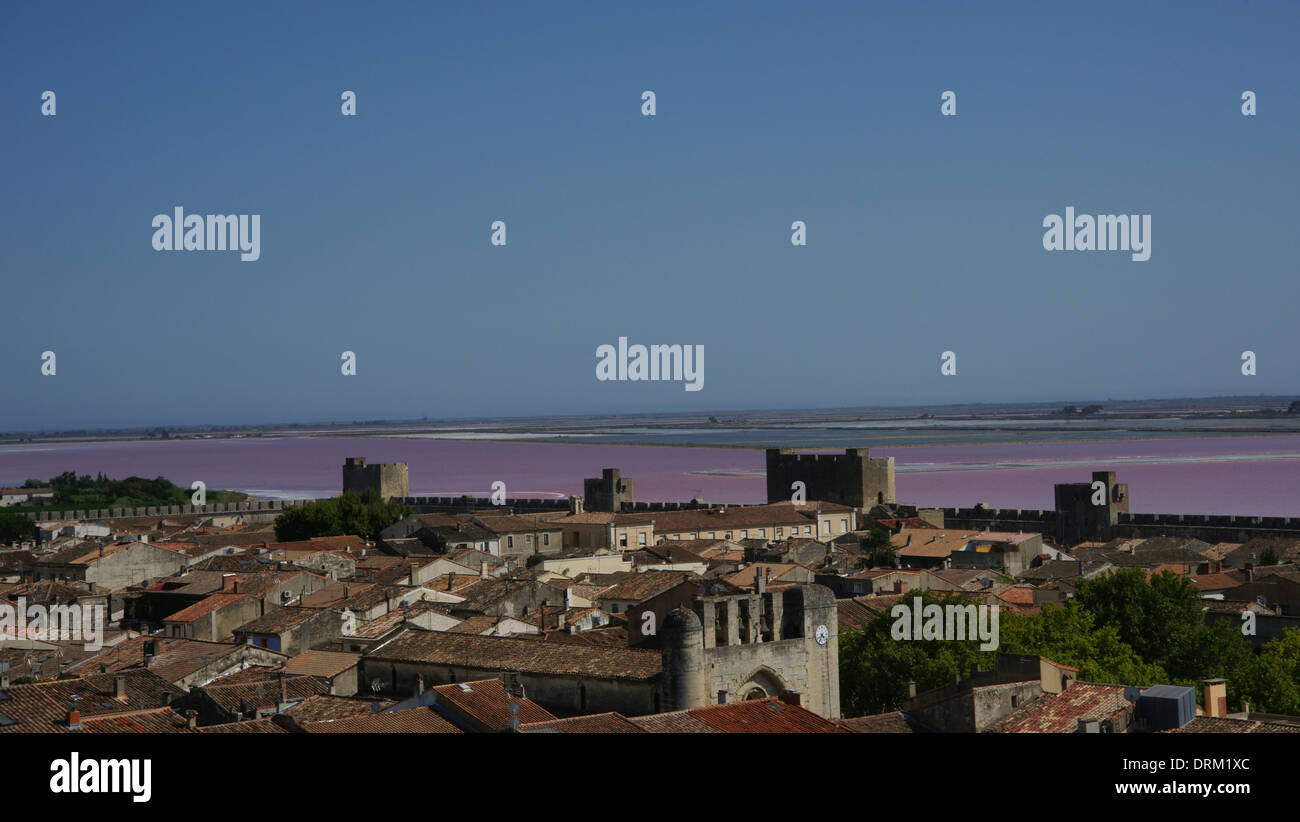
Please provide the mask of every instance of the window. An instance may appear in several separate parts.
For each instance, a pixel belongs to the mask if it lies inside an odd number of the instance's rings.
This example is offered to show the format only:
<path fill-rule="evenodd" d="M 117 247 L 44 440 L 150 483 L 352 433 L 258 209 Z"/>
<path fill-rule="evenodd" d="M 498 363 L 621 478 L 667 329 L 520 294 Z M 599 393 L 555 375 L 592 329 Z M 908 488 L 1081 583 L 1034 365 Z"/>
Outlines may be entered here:
<path fill-rule="evenodd" d="M 714 539 L 715 537 L 715 532 L 709 532 L 707 536 L 708 539 Z"/>
<path fill-rule="evenodd" d="M 507 548 L 514 548 L 513 536 L 508 534 L 507 539 Z"/>
<path fill-rule="evenodd" d="M 830 528 L 830 521 L 822 521 L 822 532 L 829 534 L 831 529 Z"/>
<path fill-rule="evenodd" d="M 758 536 L 761 538 L 765 538 L 766 534 L 766 528 L 761 528 L 763 529 L 759 529 Z"/>
<path fill-rule="evenodd" d="M 526 547 L 531 547 L 533 544 L 533 535 L 530 534 L 525 536 L 525 543 Z"/>
<path fill-rule="evenodd" d="M 619 536 L 619 543 L 620 547 L 627 547 L 628 543 L 628 538 L 626 533 L 624 533 Z"/>
<path fill-rule="evenodd" d="M 775 529 L 775 536 L 778 538 L 782 538 L 783 534 L 783 528 L 779 527 Z"/>
<path fill-rule="evenodd" d="M 639 545 L 644 546 L 647 544 L 647 533 L 641 530 L 638 534 L 638 539 Z"/>
<path fill-rule="evenodd" d="M 812 533 L 810 525 L 805 525 L 804 528 L 804 534 L 809 535 Z"/>
<path fill-rule="evenodd" d="M 733 533 L 729 531 L 725 533 L 725 539 L 729 539 L 728 540 L 732 539 L 733 534 L 731 534 Z"/>
<path fill-rule="evenodd" d="M 549 546 L 549 533 L 542 535 L 543 541 L 543 545 Z"/>
<path fill-rule="evenodd" d="M 748 530 L 742 530 L 741 533 L 741 538 L 743 539 L 747 539 L 748 537 Z"/>

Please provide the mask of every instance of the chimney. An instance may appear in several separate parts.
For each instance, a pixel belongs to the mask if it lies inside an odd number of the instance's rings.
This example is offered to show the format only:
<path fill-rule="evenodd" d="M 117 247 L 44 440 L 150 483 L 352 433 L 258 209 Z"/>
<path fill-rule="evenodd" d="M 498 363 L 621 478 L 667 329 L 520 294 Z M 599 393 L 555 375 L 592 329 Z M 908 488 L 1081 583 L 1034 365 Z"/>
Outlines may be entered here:
<path fill-rule="evenodd" d="M 480 562 L 480 578 L 486 578 L 489 576 L 488 571 L 488 563 L 484 560 Z"/>
<path fill-rule="evenodd" d="M 419 696 L 424 693 L 425 685 L 422 674 L 418 674 L 416 679 L 415 690 L 415 696 Z"/>
<path fill-rule="evenodd" d="M 761 572 L 761 569 L 756 569 L 755 578 L 755 592 L 761 596 L 766 592 L 766 588 L 765 581 Z"/>
<path fill-rule="evenodd" d="M 81 713 L 75 708 L 71 708 L 66 715 L 66 723 L 69 728 L 81 728 Z"/>
<path fill-rule="evenodd" d="M 798 691 L 787 691 L 779 695 L 780 701 L 795 706 L 801 706 L 801 693 Z"/>
<path fill-rule="evenodd" d="M 454 590 L 455 576 L 455 572 L 453 571 L 448 573 L 448 585 L 447 590 L 450 591 Z"/>
<path fill-rule="evenodd" d="M 284 703 L 288 701 L 287 692 L 287 677 L 285 673 L 281 672 L 279 676 L 280 702 Z"/>
<path fill-rule="evenodd" d="M 1205 712 L 1208 717 L 1223 718 L 1227 713 L 1226 680 L 1222 678 L 1206 679 L 1203 683 L 1204 690 Z"/>
<path fill-rule="evenodd" d="M 912 535 L 908 533 L 906 540 L 905 547 L 910 547 L 912 544 Z"/>
<path fill-rule="evenodd" d="M 909 680 L 907 683 L 907 688 L 908 698 L 915 698 L 917 694 L 917 683 L 913 680 Z"/>
<path fill-rule="evenodd" d="M 187 728 L 192 729 L 197 727 L 197 711 L 190 709 L 185 711 L 186 725 Z"/>
<path fill-rule="evenodd" d="M 126 696 L 126 677 L 123 675 L 119 675 L 114 678 L 114 698 L 119 699 L 124 699 Z"/>

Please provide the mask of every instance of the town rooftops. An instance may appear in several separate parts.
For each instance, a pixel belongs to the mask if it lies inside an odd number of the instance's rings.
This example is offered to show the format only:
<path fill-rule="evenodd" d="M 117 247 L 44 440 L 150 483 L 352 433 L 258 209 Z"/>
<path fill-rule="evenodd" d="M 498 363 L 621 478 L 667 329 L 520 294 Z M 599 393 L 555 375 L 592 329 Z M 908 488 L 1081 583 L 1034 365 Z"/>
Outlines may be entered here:
<path fill-rule="evenodd" d="M 874 715 L 843 719 L 839 720 L 839 725 L 857 733 L 924 733 L 929 732 L 928 728 L 913 717 L 900 711 L 895 711 Z"/>
<path fill-rule="evenodd" d="M 416 707 L 399 710 L 382 712 L 324 721 L 307 721 L 299 724 L 300 730 L 307 733 L 438 733 L 454 734 L 463 732 L 429 707 Z"/>
<path fill-rule="evenodd" d="M 1125 696 L 1125 686 L 1082 682 L 1075 681 L 1059 694 L 1046 694 L 1011 714 L 991 729 L 1003 733 L 1076 733 L 1080 720 L 1110 721 L 1132 708 L 1133 704 Z"/>
<path fill-rule="evenodd" d="M 232 714 L 243 714 L 245 705 L 252 710 L 276 708 L 282 700 L 300 699 L 315 694 L 328 693 L 329 687 L 323 680 L 310 676 L 286 676 L 271 674 L 260 680 L 221 685 L 219 680 L 200 689 L 225 710 Z"/>
<path fill-rule="evenodd" d="M 245 634 L 280 634 L 301 624 L 328 609 L 295 606 L 279 608 L 244 624 L 235 629 L 236 633 Z"/>
<path fill-rule="evenodd" d="M 87 719 L 163 708 L 186 693 L 150 670 L 132 670 L 118 673 L 91 674 L 85 677 L 11 686 L 6 692 L 8 698 L 0 702 L 0 732 L 56 733 L 81 730 L 68 724 L 69 709 L 74 706 L 83 719 Z"/>
<path fill-rule="evenodd" d="M 662 672 L 662 662 L 658 651 L 554 642 L 542 640 L 460 633 L 410 630 L 367 655 L 370 659 L 432 664 L 486 671 L 510 671 L 591 677 L 608 679 L 649 680 Z"/>
<path fill-rule="evenodd" d="M 626 717 L 616 712 L 607 712 L 598 714 L 522 724 L 518 730 L 524 733 L 646 733 L 645 730 Z"/>
<path fill-rule="evenodd" d="M 331 678 L 357 665 L 361 655 L 357 653 L 317 650 L 309 650 L 289 658 L 284 669 L 285 673 L 291 675 L 306 675 Z"/>
<path fill-rule="evenodd" d="M 243 594 L 225 593 L 214 593 L 191 605 L 164 618 L 163 622 L 182 623 L 189 623 L 209 615 L 242 599 L 250 599 Z"/>
<path fill-rule="evenodd" d="M 640 603 L 691 579 L 694 575 L 686 571 L 658 570 L 649 570 L 634 575 L 600 593 L 598 599 L 603 600 L 631 601 L 635 603 Z"/>
<path fill-rule="evenodd" d="M 104 648 L 100 653 L 78 663 L 73 669 L 93 670 L 105 665 L 110 672 L 145 668 L 170 682 L 175 682 L 227 657 L 245 653 L 246 648 L 237 644 L 178 638 L 136 636 L 125 640 L 111 648 Z M 146 664 L 144 657 L 144 646 L 151 641 L 154 648 L 154 658 Z M 259 649 L 260 655 L 282 656 L 268 650 Z"/>
<path fill-rule="evenodd" d="M 550 712 L 531 700 L 513 695 L 507 692 L 502 681 L 495 678 L 435 686 L 431 689 L 438 694 L 439 702 L 450 706 L 460 713 L 476 721 L 492 731 L 508 730 L 511 718 L 510 703 L 518 706 L 518 718 L 520 723 L 542 722 L 557 719 Z"/>
<path fill-rule="evenodd" d="M 801 707 L 774 697 L 699 707 L 678 711 L 631 718 L 631 722 L 651 733 L 845 733 L 849 732 L 831 721 Z"/>

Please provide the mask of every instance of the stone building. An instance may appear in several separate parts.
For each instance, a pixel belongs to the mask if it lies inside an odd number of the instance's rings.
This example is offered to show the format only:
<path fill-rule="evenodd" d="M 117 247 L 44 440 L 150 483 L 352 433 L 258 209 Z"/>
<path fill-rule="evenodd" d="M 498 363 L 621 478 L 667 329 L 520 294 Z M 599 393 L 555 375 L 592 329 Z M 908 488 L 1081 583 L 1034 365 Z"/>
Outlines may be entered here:
<path fill-rule="evenodd" d="M 347 457 L 343 469 L 343 493 L 359 493 L 373 489 L 386 499 L 401 499 L 409 496 L 408 463 L 372 464 L 368 466 L 364 457 Z"/>
<path fill-rule="evenodd" d="M 1128 487 L 1126 483 L 1116 483 L 1116 472 L 1097 471 L 1092 473 L 1092 483 L 1055 484 L 1055 519 L 1057 544 L 1071 546 L 1086 541 L 1106 542 L 1115 536 L 1114 530 L 1121 516 L 1130 514 Z M 1099 493 L 1102 501 L 1098 504 L 1093 501 Z M 1093 488 L 1097 483 L 1102 483 L 1101 489 Z"/>
<path fill-rule="evenodd" d="M 691 609 L 680 608 L 670 612 L 662 627 L 663 683 L 665 710 L 678 710 L 711 704 L 778 696 L 797 691 L 803 707 L 831 720 L 840 718 L 836 601 L 829 589 L 818 585 L 800 585 L 769 592 L 762 577 L 756 576 L 754 593 L 705 596 L 693 601 Z"/>
<path fill-rule="evenodd" d="M 602 477 L 584 479 L 584 491 L 583 506 L 585 511 L 596 512 L 621 512 L 626 504 L 629 508 L 634 501 L 632 480 L 621 478 L 619 468 L 607 468 L 602 470 Z"/>
<path fill-rule="evenodd" d="M 769 502 L 786 502 L 791 501 L 796 481 L 803 483 L 807 500 L 822 500 L 867 510 L 875 505 L 896 503 L 894 458 L 872 458 L 868 456 L 869 448 L 848 448 L 844 455 L 799 454 L 793 449 L 766 449 L 767 496 Z"/>

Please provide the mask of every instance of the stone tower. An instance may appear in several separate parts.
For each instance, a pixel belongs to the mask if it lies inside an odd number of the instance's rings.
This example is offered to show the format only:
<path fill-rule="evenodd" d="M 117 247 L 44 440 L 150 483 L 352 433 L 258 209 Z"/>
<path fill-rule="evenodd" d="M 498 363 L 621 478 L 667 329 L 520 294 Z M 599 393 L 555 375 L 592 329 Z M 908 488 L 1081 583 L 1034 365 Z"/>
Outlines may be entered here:
<path fill-rule="evenodd" d="M 408 475 L 408 463 L 375 464 L 367 465 L 365 457 L 348 457 L 343 467 L 343 493 L 360 493 L 366 490 L 375 490 L 385 499 L 400 499 L 409 496 Z"/>
<path fill-rule="evenodd" d="M 678 609 L 667 615 L 661 638 L 666 711 L 798 692 L 801 706 L 831 720 L 840 717 L 837 610 L 832 591 L 820 585 L 797 585 L 773 592 L 766 591 L 763 579 L 757 578 L 755 593 L 703 596 L 693 601 L 691 610 Z"/>
<path fill-rule="evenodd" d="M 1116 472 L 1097 471 L 1092 473 L 1092 482 L 1055 484 L 1056 538 L 1060 546 L 1068 548 L 1084 541 L 1107 542 L 1114 537 L 1114 526 L 1118 523 L 1120 515 L 1130 513 L 1128 485 L 1116 483 Z M 1094 502 L 1095 497 L 1100 497 L 1100 505 Z"/>
<path fill-rule="evenodd" d="M 766 449 L 768 502 L 791 501 L 794 482 L 804 482 L 806 499 L 838 503 L 861 509 L 869 509 L 876 504 L 895 504 L 895 458 L 870 458 L 868 448 L 850 448 L 842 455 L 799 454 L 793 449 Z"/>
<path fill-rule="evenodd" d="M 584 479 L 584 507 L 586 511 L 619 513 L 626 507 L 630 507 L 634 501 L 632 480 L 621 478 L 619 468 L 607 468 L 602 470 L 602 477 Z"/>

